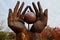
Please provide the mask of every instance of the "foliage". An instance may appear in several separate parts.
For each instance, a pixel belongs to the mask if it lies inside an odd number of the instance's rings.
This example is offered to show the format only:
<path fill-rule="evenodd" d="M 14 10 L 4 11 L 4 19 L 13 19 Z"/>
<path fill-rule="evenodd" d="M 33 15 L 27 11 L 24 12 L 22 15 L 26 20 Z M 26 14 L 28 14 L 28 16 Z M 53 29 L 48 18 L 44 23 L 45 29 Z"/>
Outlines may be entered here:
<path fill-rule="evenodd" d="M 60 40 L 60 29 L 58 28 L 53 28 L 47 27 L 47 28 L 43 30 L 40 34 L 41 36 L 41 40 L 46 40 L 44 39 L 49 40 Z"/>
<path fill-rule="evenodd" d="M 12 39 L 10 40 L 14 39 L 15 35 L 16 34 L 10 33 L 12 34 L 5 32 L 0 32 L 0 40 L 8 40 Z"/>
<path fill-rule="evenodd" d="M 41 32 L 40 35 L 41 40 L 60 40 L 60 29 L 58 28 L 52 28 L 48 26 L 48 27 Z M 10 40 L 8 39 L 14 40 L 12 39 L 16 40 L 16 36 L 15 38 L 16 35 L 14 33 L 10 32 L 6 33 L 7 32 L 0 32 L 0 40 Z"/>
<path fill-rule="evenodd" d="M 4 32 L 0 32 L 0 40 L 4 40 L 6 36 L 6 33 Z"/>

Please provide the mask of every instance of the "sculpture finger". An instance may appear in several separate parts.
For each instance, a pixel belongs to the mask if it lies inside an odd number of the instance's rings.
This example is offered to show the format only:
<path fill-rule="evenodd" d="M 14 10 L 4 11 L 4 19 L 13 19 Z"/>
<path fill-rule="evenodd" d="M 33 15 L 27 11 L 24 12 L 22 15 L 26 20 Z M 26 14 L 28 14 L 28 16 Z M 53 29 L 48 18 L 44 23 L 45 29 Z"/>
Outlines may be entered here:
<path fill-rule="evenodd" d="M 9 9 L 8 20 L 8 25 L 10 25 L 12 20 L 12 11 L 13 10 Z"/>
<path fill-rule="evenodd" d="M 28 8 L 28 6 L 23 10 L 22 15 L 24 15 Z"/>
<path fill-rule="evenodd" d="M 43 16 L 43 11 L 40 3 L 39 0 L 37 3 L 39 11 L 39 16 L 41 19 L 42 14 Z"/>
<path fill-rule="evenodd" d="M 17 16 L 20 16 L 20 14 L 23 8 L 24 4 L 24 2 L 23 2 L 20 7 L 18 11 Z"/>
<path fill-rule="evenodd" d="M 46 9 L 45 8 L 44 15 L 48 17 L 48 9 Z"/>
<path fill-rule="evenodd" d="M 41 8 L 42 10 L 39 0 L 37 3 L 39 11 L 41 11 Z"/>
<path fill-rule="evenodd" d="M 38 17 L 39 13 L 38 15 L 38 10 L 34 2 L 32 2 L 33 7 L 36 13 L 36 17 Z"/>
<path fill-rule="evenodd" d="M 45 26 L 47 26 L 48 16 L 48 9 L 45 9 L 44 13 L 42 14 L 44 14 L 42 18 L 43 21 L 41 22 L 43 22 Z"/>
<path fill-rule="evenodd" d="M 13 16 L 14 14 L 14 19 L 17 15 L 17 12 L 19 5 L 20 2 L 18 0 L 17 3 L 14 9 Z"/>

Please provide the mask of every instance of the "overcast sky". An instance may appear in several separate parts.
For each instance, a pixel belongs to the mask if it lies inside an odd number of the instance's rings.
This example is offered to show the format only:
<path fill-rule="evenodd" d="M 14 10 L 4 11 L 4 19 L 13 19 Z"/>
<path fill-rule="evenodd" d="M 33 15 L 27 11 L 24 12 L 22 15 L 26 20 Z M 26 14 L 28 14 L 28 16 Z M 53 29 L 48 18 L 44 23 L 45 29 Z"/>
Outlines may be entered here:
<path fill-rule="evenodd" d="M 41 5 L 43 9 L 43 10 L 47 8 L 48 10 L 48 25 L 50 25 L 52 27 L 60 27 L 60 7 L 59 3 L 60 5 L 60 0 L 19 0 L 21 2 L 25 1 L 23 2 L 25 2 L 25 8 L 27 5 L 31 5 L 32 7 L 32 2 L 38 3 L 36 2 L 39 1 L 40 1 Z M 9 28 L 8 27 L 7 23 L 8 11 L 10 7 L 13 11 L 13 9 L 15 5 L 18 0 L 4 0 L 0 0 L 0 23 L 2 19 L 3 22 L 4 20 L 4 29 L 2 30 L 7 30 L 7 32 Z"/>

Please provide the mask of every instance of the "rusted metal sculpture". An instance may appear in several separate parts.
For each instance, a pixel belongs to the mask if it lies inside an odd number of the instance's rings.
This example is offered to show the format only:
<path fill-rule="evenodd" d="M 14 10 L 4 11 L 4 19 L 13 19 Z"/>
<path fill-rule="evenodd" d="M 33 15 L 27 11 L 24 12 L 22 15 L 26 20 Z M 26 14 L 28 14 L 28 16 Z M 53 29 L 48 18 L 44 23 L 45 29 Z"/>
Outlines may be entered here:
<path fill-rule="evenodd" d="M 21 12 L 23 8 L 24 4 L 24 3 L 23 1 L 19 9 L 18 6 L 19 8 L 19 3 L 21 2 L 18 1 L 15 7 L 13 12 L 12 13 L 12 9 L 9 9 L 8 21 L 8 25 L 16 34 L 16 40 L 40 40 L 40 34 L 39 33 L 45 28 L 47 24 L 48 14 L 48 10 L 46 8 L 44 12 L 42 10 L 41 6 L 39 2 L 37 2 L 38 8 L 37 10 L 37 7 L 36 7 L 34 2 L 32 2 L 33 7 L 35 11 L 35 12 L 32 10 L 31 6 L 27 6 L 23 11 L 21 14 Z M 29 8 L 31 12 L 35 13 L 36 13 L 36 21 L 34 22 L 32 27 L 30 31 L 27 30 L 24 23 L 25 22 L 24 19 L 24 15 L 26 12 L 28 8 Z M 27 18 L 27 20 L 28 20 L 28 19 Z"/>

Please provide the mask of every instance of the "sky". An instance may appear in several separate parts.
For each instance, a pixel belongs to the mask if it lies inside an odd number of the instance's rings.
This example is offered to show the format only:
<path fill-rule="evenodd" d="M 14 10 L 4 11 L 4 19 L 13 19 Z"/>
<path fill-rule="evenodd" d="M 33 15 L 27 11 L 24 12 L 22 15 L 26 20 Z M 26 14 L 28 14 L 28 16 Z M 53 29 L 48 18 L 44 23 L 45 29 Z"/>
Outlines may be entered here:
<path fill-rule="evenodd" d="M 4 21 L 3 26 L 4 28 L 1 30 L 6 31 L 10 31 L 12 30 L 8 27 L 7 20 L 8 14 L 9 10 L 8 12 L 9 8 L 11 8 L 13 10 L 17 1 L 20 1 L 21 4 L 23 1 L 25 2 L 25 6 L 24 7 L 28 6 L 26 5 L 31 5 L 32 7 L 32 2 L 35 2 L 37 5 L 37 1 L 40 1 L 41 5 L 44 11 L 47 7 L 48 11 L 48 25 L 53 28 L 53 27 L 57 27 L 60 28 L 60 7 L 59 3 L 60 5 L 60 0 L 4 0 L 0 0 L 0 24 L 3 20 Z M 27 24 L 26 25 L 27 27 Z"/>

